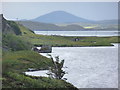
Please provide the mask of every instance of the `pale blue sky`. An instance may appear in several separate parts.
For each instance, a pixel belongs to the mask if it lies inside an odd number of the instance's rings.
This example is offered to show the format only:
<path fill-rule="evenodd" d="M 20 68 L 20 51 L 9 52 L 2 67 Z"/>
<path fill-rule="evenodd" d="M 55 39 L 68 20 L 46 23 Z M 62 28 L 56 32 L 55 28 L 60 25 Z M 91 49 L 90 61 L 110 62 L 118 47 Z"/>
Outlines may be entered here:
<path fill-rule="evenodd" d="M 42 2 L 44 3 L 40 2 L 26 2 L 28 3 L 22 2 L 15 2 L 17 3 L 13 2 L 9 3 L 7 2 L 5 3 L 4 1 L 3 6 L 3 13 L 5 17 L 5 18 L 10 19 L 17 19 L 15 18 L 24 19 L 32 19 L 45 14 L 55 11 L 60 11 L 58 10 L 66 11 L 77 16 L 87 19 L 92 20 L 100 20 L 117 19 L 118 17 L 118 3 L 116 2 L 75 2 L 77 3 L 69 2 Z"/>

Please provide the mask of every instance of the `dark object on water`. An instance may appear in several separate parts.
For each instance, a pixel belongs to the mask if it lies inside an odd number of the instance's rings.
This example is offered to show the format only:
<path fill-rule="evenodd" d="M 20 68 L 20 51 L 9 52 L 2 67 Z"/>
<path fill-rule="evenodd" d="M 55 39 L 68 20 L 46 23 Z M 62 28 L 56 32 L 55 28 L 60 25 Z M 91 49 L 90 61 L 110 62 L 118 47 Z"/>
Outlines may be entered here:
<path fill-rule="evenodd" d="M 38 47 L 33 48 L 33 51 L 35 51 L 39 53 L 51 53 L 52 51 L 52 47 L 47 45 L 43 45 L 43 47 L 42 45 L 40 49 L 36 48 Z"/>

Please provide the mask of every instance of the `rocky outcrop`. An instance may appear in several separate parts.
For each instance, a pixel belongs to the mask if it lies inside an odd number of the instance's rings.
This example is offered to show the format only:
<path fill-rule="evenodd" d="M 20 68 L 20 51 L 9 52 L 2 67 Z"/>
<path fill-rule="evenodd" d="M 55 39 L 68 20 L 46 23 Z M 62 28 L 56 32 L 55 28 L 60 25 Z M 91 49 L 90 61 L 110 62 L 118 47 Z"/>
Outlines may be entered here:
<path fill-rule="evenodd" d="M 39 53 L 51 53 L 52 51 L 52 47 L 47 45 L 43 45 L 43 47 L 42 45 L 40 49 L 36 48 L 38 47 L 33 48 L 33 51 L 35 51 Z"/>
<path fill-rule="evenodd" d="M 11 27 L 3 17 L 3 14 L 0 15 L 0 19 L 1 23 L 0 21 L 0 27 L 2 31 L 2 32 L 6 34 L 7 33 L 15 33 L 13 32 Z"/>
<path fill-rule="evenodd" d="M 21 35 L 21 33 L 20 29 L 16 23 L 17 22 L 11 21 L 6 20 L 3 16 L 3 14 L 0 14 L 0 29 L 2 29 L 2 33 L 5 34 L 12 34 Z"/>

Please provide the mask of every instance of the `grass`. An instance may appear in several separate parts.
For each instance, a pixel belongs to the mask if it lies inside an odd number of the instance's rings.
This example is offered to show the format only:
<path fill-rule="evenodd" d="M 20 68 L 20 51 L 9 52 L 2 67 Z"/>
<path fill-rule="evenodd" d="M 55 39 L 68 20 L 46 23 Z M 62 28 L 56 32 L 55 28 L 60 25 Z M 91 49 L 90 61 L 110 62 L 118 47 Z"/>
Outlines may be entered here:
<path fill-rule="evenodd" d="M 10 83 L 12 84 L 9 84 L 13 87 L 17 88 L 23 88 L 23 85 L 30 88 L 36 87 L 34 88 L 65 88 L 69 87 L 70 89 L 71 85 L 67 83 L 62 80 L 52 79 L 51 78 L 39 77 L 36 79 L 32 79 L 35 78 L 35 77 L 30 78 L 32 77 L 27 77 L 27 76 L 16 73 L 14 73 L 8 72 L 7 75 L 17 81 L 15 82 L 16 81 Z M 17 86 L 14 86 L 15 85 Z M 19 84 L 19 87 L 18 86 Z"/>
<path fill-rule="evenodd" d="M 4 64 L 3 69 L 3 71 L 9 70 L 8 71 L 12 70 L 16 70 L 20 72 L 27 71 L 28 68 L 44 69 L 48 69 L 48 67 L 52 65 L 52 64 L 51 60 L 43 56 L 42 56 L 39 54 L 33 51 L 18 51 L 14 52 L 8 52 L 4 55 L 3 56 L 3 66 Z M 6 69 L 7 68 L 9 69 Z"/>

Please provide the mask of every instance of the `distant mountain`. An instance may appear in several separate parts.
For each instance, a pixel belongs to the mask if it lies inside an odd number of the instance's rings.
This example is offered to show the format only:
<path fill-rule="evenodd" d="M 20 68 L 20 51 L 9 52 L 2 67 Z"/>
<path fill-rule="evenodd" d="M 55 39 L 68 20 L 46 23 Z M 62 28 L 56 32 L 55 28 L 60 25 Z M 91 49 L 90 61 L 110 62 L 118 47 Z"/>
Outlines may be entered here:
<path fill-rule="evenodd" d="M 34 21 L 48 23 L 68 23 L 81 22 L 95 22 L 93 21 L 82 18 L 79 17 L 71 14 L 67 12 L 63 11 L 55 11 L 50 13 L 49 13 L 42 16 L 38 17 L 34 19 L 31 20 Z"/>
<path fill-rule="evenodd" d="M 53 30 L 51 31 L 56 30 L 65 30 L 63 31 L 69 30 L 67 31 L 76 30 L 84 30 L 84 28 L 82 27 L 93 27 L 89 29 L 107 29 L 108 30 L 117 29 L 117 20 L 108 20 L 94 21 L 85 19 L 74 15 L 64 11 L 55 11 L 44 15 L 31 20 L 21 20 L 20 23 L 32 30 Z M 62 24 L 62 26 L 59 26 L 59 24 Z M 88 29 L 90 28 L 86 28 Z"/>
<path fill-rule="evenodd" d="M 45 31 L 43 30 L 56 31 L 54 30 L 66 31 L 79 30 L 84 30 L 84 28 L 82 26 L 73 24 L 72 25 L 62 26 L 58 26 L 54 24 L 43 23 L 30 21 L 19 21 L 19 23 L 30 29 L 34 31 L 34 30 Z"/>

